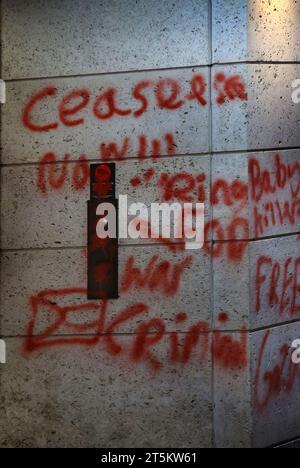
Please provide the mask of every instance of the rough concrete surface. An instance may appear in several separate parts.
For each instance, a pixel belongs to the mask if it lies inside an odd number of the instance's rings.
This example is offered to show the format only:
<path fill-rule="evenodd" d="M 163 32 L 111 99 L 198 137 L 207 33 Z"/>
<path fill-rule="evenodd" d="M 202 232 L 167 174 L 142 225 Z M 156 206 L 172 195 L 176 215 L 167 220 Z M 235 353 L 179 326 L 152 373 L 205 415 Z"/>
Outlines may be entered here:
<path fill-rule="evenodd" d="M 300 0 L 165 0 L 155 1 L 4 0 L 1 5 L 2 77 L 6 80 L 7 102 L 1 106 L 1 246 L 0 336 L 7 344 L 7 364 L 0 364 L 0 447 L 137 447 L 156 448 L 296 446 L 300 435 L 299 408 L 300 367 L 292 362 L 292 342 L 300 337 L 300 259 L 299 252 L 300 212 L 300 105 L 292 101 L 292 82 L 300 78 L 299 51 Z M 183 244 L 172 239 L 121 239 L 119 249 L 119 300 L 87 301 L 87 202 L 90 197 L 90 163 L 116 163 L 116 196 L 129 195 L 129 203 L 205 203 L 205 242 L 202 250 L 186 250 Z"/>

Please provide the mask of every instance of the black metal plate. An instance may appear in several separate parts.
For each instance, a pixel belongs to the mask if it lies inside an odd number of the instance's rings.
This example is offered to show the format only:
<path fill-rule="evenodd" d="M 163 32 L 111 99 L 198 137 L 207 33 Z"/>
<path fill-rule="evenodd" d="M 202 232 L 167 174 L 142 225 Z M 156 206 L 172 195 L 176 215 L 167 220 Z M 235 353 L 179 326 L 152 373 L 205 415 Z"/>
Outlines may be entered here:
<path fill-rule="evenodd" d="M 116 299 L 119 297 L 118 290 L 118 201 L 115 197 L 115 164 L 98 164 L 96 165 L 91 165 L 91 200 L 88 201 L 88 299 L 94 300 L 97 299 Z M 116 238 L 101 239 L 97 237 L 96 230 L 97 223 L 101 217 L 96 214 L 98 205 L 104 203 L 110 203 L 115 207 L 117 214 L 117 224 L 116 228 L 117 234 Z"/>

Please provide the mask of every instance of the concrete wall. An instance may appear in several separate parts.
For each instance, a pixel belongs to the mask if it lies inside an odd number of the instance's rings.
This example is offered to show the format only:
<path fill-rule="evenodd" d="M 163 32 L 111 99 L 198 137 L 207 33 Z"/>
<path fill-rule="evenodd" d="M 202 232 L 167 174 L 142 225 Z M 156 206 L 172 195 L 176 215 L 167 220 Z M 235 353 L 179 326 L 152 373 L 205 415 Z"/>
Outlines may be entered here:
<path fill-rule="evenodd" d="M 216 0 L 154 1 L 4 0 L 2 4 L 2 76 L 7 86 L 7 103 L 2 107 L 1 202 L 1 254 L 0 332 L 8 347 L 7 365 L 1 365 L 0 446 L 149 447 L 263 447 L 298 438 L 300 431 L 298 417 L 300 368 L 291 364 L 291 342 L 299 337 L 300 287 L 299 235 L 300 205 L 300 105 L 293 104 L 291 82 L 300 77 L 299 46 L 300 3 L 292 0 Z M 86 300 L 86 202 L 89 197 L 89 164 L 102 158 L 117 162 L 117 194 L 128 194 L 131 199 L 148 203 L 165 200 L 206 202 L 206 241 L 204 250 L 191 252 L 154 241 L 120 241 L 120 299 L 106 304 Z M 108 118 L 108 107 L 96 98 L 111 88 L 121 112 Z M 75 114 L 63 112 L 79 104 L 83 107 Z M 77 100 L 63 100 L 76 90 Z M 38 102 L 31 99 L 43 90 Z"/>

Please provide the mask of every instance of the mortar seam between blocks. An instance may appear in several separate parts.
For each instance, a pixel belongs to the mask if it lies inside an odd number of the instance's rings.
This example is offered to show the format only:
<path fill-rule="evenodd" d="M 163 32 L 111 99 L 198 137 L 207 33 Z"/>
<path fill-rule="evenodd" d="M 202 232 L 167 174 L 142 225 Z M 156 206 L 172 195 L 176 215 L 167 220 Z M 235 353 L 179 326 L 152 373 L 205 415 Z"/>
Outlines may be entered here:
<path fill-rule="evenodd" d="M 177 158 L 199 157 L 199 159 L 210 156 L 235 155 L 247 155 L 253 153 L 258 154 L 272 152 L 295 151 L 300 150 L 300 145 L 295 147 L 284 147 L 280 148 L 276 147 L 272 148 L 248 149 L 242 149 L 223 151 L 200 152 L 196 153 L 189 153 L 177 154 L 172 156 L 168 155 L 163 155 L 158 158 L 155 163 L 157 164 L 160 160 L 173 160 Z M 41 164 L 45 165 L 62 164 L 74 164 L 78 163 L 78 159 L 71 159 L 66 161 L 44 162 L 37 161 L 32 162 L 1 163 L 0 168 L 19 167 L 24 167 L 29 166 L 35 167 Z M 138 156 L 130 158 L 124 161 L 120 161 L 116 159 L 111 159 L 107 162 L 113 163 L 114 161 L 120 165 L 125 165 L 131 162 L 140 162 L 140 158 Z M 98 158 L 87 159 L 89 163 L 106 162 L 108 161 L 103 161 Z M 145 163 L 149 162 L 153 162 L 150 157 L 144 161 Z"/>
<path fill-rule="evenodd" d="M 275 324 L 269 324 L 262 327 L 243 329 L 236 328 L 230 329 L 225 329 L 211 328 L 204 332 L 199 332 L 199 336 L 210 334 L 220 333 L 223 334 L 250 334 L 262 332 L 267 330 L 276 329 L 287 326 L 300 323 L 300 318 L 294 320 L 282 322 Z M 101 337 L 110 336 L 155 336 L 155 332 L 144 333 L 126 332 L 119 333 L 104 333 L 100 334 L 96 333 L 86 333 L 54 334 L 50 337 L 92 337 L 97 336 Z M 29 335 L 23 334 L 17 335 L 0 333 L 0 337 L 3 339 L 22 338 L 41 337 L 45 336 L 42 334 Z M 186 335 L 190 333 L 189 331 L 176 330 L 177 334 Z M 173 331 L 166 331 L 165 334 L 168 335 L 172 335 Z"/>
<path fill-rule="evenodd" d="M 50 251 L 75 250 L 80 250 L 88 248 L 85 244 L 80 246 L 57 246 L 49 247 L 51 246 L 35 247 L 13 248 L 0 248 L 0 254 L 19 252 L 25 252 L 46 250 Z M 272 240 L 298 236 L 300 233 L 300 231 L 296 231 L 296 232 L 281 234 L 254 239 L 225 240 L 223 241 L 214 240 L 206 241 L 206 244 L 218 244 L 239 243 L 243 242 L 250 243 L 262 242 L 263 241 Z M 147 247 L 151 248 L 156 247 L 162 247 L 175 246 L 184 245 L 181 243 L 172 243 L 168 244 L 164 243 L 148 243 L 130 244 L 122 243 L 118 245 L 121 248 L 127 247 L 132 248 L 138 248 Z M 182 251 L 179 252 L 182 253 Z"/>
<path fill-rule="evenodd" d="M 198 64 L 169 67 L 155 68 L 148 68 L 136 70 L 127 70 L 100 72 L 96 72 L 77 74 L 56 75 L 50 76 L 15 78 L 3 78 L 6 83 L 12 83 L 48 80 L 69 79 L 89 77 L 98 77 L 111 75 L 132 74 L 138 74 L 150 72 L 159 72 L 188 69 L 201 68 L 209 68 L 226 66 L 261 65 L 300 65 L 300 61 L 263 61 L 257 60 L 249 61 L 215 62 L 208 64 Z"/>

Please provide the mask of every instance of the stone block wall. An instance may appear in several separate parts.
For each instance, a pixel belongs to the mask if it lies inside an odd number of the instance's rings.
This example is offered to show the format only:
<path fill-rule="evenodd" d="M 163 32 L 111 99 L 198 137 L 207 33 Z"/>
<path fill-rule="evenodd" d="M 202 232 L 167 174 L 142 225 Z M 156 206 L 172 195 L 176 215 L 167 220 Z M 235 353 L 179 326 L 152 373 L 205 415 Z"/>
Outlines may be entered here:
<path fill-rule="evenodd" d="M 7 346 L 7 363 L 0 366 L 0 446 L 16 447 L 264 447 L 299 438 L 300 424 L 298 420 L 300 369 L 291 362 L 291 342 L 300 337 L 300 259 L 299 248 L 300 204 L 300 106 L 292 101 L 292 82 L 300 77 L 300 3 L 295 0 L 156 0 L 150 1 L 2 0 L 2 78 L 6 81 L 7 101 L 1 112 L 1 260 L 0 333 Z M 149 240 L 120 240 L 119 259 L 120 299 L 107 302 L 87 301 L 86 203 L 89 198 L 89 164 L 101 161 L 116 162 L 116 191 L 134 201 L 149 203 L 166 201 L 205 202 L 205 247 L 200 251 L 186 251 L 180 244 Z"/>

